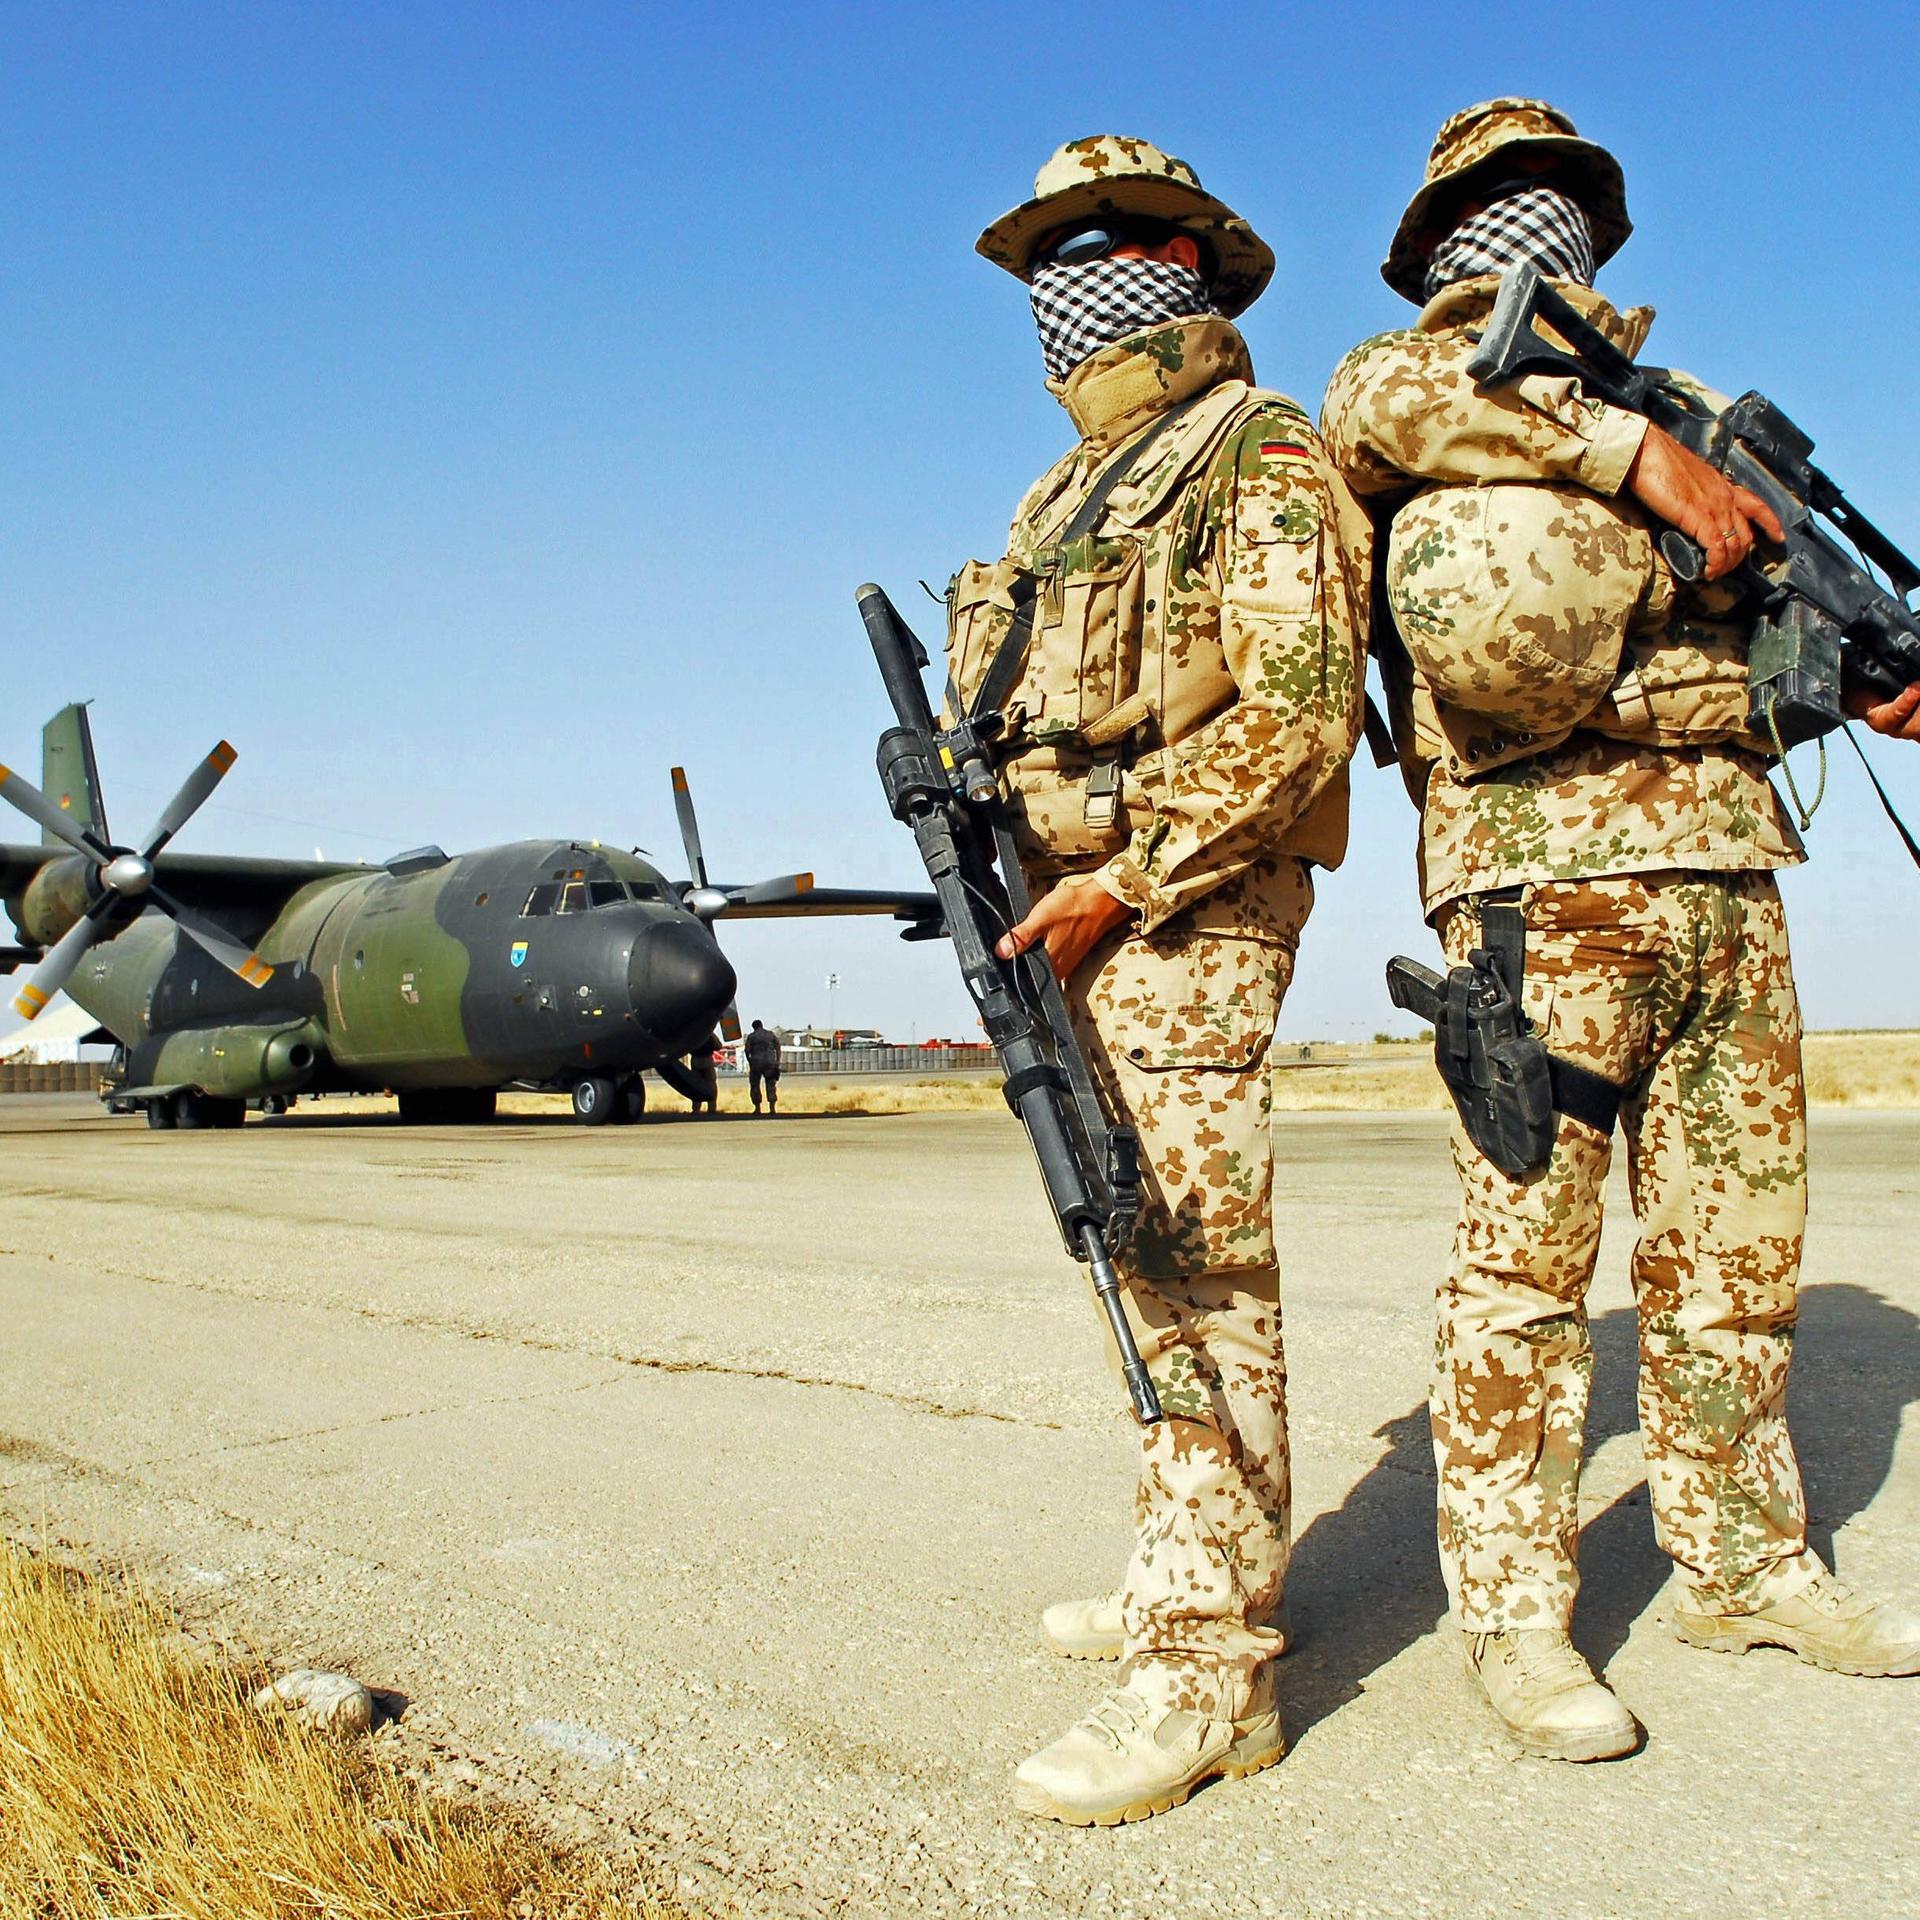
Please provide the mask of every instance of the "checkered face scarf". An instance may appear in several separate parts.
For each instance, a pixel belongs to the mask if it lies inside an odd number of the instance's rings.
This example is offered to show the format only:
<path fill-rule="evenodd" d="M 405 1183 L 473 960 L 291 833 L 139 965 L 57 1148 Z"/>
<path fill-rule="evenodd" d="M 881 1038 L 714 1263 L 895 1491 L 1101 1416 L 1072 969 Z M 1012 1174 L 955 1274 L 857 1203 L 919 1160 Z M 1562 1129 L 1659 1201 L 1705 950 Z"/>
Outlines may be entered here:
<path fill-rule="evenodd" d="M 1464 221 L 1433 251 L 1424 287 L 1428 299 L 1459 281 L 1529 263 L 1547 276 L 1591 286 L 1595 269 L 1591 230 L 1585 213 L 1570 197 L 1547 185 L 1515 190 Z"/>
<path fill-rule="evenodd" d="M 1205 282 L 1196 270 L 1170 263 L 1108 257 L 1077 265 L 1044 265 L 1037 269 L 1029 290 L 1048 377 L 1064 380 L 1082 361 L 1106 346 L 1163 322 L 1216 313 Z"/>

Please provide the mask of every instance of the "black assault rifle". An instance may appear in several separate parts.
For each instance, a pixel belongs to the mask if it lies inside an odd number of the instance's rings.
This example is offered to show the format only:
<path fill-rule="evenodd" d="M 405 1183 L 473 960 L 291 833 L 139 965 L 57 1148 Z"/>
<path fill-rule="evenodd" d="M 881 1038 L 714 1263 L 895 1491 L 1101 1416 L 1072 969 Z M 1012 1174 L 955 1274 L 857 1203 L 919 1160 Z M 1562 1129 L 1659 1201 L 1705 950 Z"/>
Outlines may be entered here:
<path fill-rule="evenodd" d="M 1003 1068 L 1005 1098 L 1026 1129 L 1068 1252 L 1087 1265 L 1115 1342 L 1136 1418 L 1146 1425 L 1164 1416 L 1124 1311 L 1113 1255 L 1127 1240 L 1138 1209 L 1137 1139 L 1132 1128 L 1110 1124 L 1071 1024 L 1059 983 L 1041 947 L 1006 962 L 993 952 L 997 939 L 1031 909 L 993 770 L 990 744 L 963 714 L 949 730 L 938 728 L 921 676 L 929 657 L 880 586 L 859 587 L 858 605 L 898 722 L 878 741 L 877 764 L 890 810 L 913 831 L 967 986 Z"/>
<path fill-rule="evenodd" d="M 1763 395 L 1749 391 L 1717 415 L 1664 368 L 1639 366 L 1612 343 L 1529 265 L 1505 272 L 1489 323 L 1467 369 L 1481 387 L 1497 387 L 1529 373 L 1573 376 L 1590 396 L 1643 415 L 1775 511 L 1786 533 L 1782 547 L 1765 541 L 1721 583 L 1743 589 L 1753 626 L 1749 657 L 1750 725 L 1780 751 L 1843 725 L 1842 686 L 1889 698 L 1920 678 L 1920 615 L 1912 603 L 1920 568 L 1848 502 L 1842 491 L 1810 458 L 1814 442 Z M 1659 537 L 1660 549 L 1679 581 L 1692 584 L 1704 574 L 1705 554 L 1688 536 L 1671 527 Z M 1534 321 L 1543 321 L 1565 344 L 1541 336 Z"/>

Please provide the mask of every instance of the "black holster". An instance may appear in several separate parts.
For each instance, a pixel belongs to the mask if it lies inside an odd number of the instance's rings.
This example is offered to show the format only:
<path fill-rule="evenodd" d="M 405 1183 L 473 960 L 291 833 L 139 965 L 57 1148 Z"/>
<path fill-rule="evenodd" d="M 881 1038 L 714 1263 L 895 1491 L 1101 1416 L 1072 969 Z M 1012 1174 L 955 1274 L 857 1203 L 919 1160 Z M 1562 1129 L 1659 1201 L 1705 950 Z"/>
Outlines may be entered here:
<path fill-rule="evenodd" d="M 1590 1069 L 1551 1055 L 1522 1010 L 1525 928 L 1517 887 L 1482 895 L 1480 905 L 1483 944 L 1444 977 L 1402 956 L 1389 961 L 1386 978 L 1393 1002 L 1434 1025 L 1436 1065 L 1473 1143 L 1504 1175 L 1519 1180 L 1544 1168 L 1551 1156 L 1560 1112 L 1611 1135 L 1625 1089 Z"/>

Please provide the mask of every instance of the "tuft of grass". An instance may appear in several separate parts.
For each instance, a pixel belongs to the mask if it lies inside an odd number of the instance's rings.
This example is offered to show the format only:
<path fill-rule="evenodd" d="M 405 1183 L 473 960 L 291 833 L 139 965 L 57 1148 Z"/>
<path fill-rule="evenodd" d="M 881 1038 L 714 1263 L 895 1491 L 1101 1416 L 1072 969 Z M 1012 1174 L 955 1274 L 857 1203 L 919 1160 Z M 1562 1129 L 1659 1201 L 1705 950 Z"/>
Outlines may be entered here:
<path fill-rule="evenodd" d="M 686 1920 L 648 1898 L 608 1860 L 560 1851 L 512 1815 L 438 1802 L 390 1763 L 247 1705 L 244 1676 L 193 1655 L 167 1611 L 143 1594 L 62 1570 L 0 1542 L 0 1914 L 44 1920 L 421 1920 Z"/>

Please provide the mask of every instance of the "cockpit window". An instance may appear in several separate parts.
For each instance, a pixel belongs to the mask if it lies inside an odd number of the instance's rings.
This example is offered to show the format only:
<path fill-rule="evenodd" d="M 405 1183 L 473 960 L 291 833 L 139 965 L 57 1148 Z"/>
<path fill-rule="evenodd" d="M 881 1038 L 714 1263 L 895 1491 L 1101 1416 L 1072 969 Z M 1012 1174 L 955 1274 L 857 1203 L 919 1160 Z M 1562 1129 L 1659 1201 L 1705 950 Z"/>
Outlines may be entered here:
<path fill-rule="evenodd" d="M 588 884 L 584 879 L 571 879 L 562 886 L 557 910 L 560 914 L 567 914 L 586 911 L 589 905 Z"/>
<path fill-rule="evenodd" d="M 627 897 L 626 888 L 618 881 L 594 881 L 589 884 L 589 896 L 592 907 L 596 908 L 621 902 Z"/>
<path fill-rule="evenodd" d="M 653 882 L 645 880 L 633 880 L 629 885 L 631 894 L 634 899 L 644 901 L 661 901 L 665 896 L 661 888 Z"/>
<path fill-rule="evenodd" d="M 559 889 L 555 884 L 543 883 L 533 887 L 521 911 L 521 917 L 535 917 L 551 915 L 554 911 Z"/>

